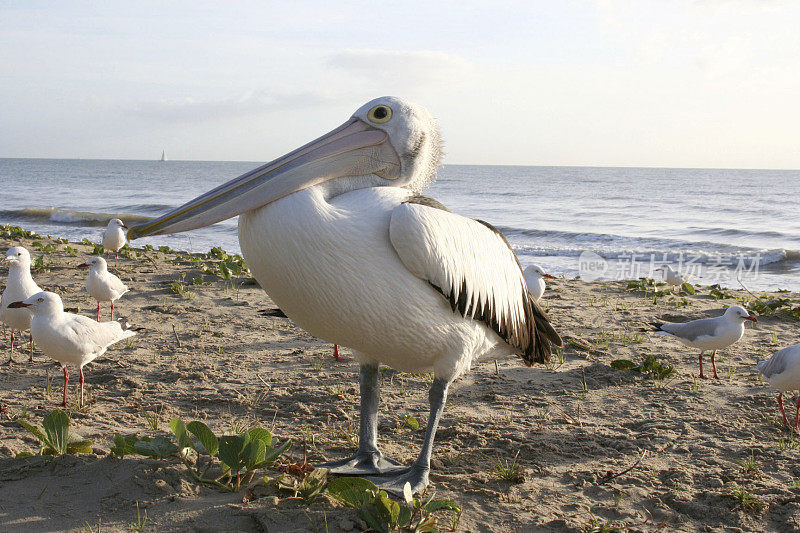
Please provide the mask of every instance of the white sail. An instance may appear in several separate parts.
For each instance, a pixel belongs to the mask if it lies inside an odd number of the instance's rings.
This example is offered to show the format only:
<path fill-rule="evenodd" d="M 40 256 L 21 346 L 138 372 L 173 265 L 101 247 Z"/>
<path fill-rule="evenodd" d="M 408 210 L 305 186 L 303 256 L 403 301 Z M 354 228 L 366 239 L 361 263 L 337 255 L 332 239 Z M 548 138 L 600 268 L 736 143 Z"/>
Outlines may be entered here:
<path fill-rule="evenodd" d="M 167 160 L 164 149 L 163 151 L 162 149 L 162 153 L 160 161 L 167 161 Z"/>

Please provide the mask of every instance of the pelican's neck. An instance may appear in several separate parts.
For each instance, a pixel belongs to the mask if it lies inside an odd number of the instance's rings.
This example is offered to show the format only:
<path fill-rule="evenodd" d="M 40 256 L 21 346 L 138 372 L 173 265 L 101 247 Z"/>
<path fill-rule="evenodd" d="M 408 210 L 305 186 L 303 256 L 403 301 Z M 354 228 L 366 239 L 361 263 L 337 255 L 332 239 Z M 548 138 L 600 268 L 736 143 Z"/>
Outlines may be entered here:
<path fill-rule="evenodd" d="M 357 176 L 347 176 L 331 179 L 316 185 L 311 188 L 319 190 L 326 201 L 346 193 L 361 189 L 377 187 L 386 187 L 401 186 L 388 180 L 372 174 Z"/>

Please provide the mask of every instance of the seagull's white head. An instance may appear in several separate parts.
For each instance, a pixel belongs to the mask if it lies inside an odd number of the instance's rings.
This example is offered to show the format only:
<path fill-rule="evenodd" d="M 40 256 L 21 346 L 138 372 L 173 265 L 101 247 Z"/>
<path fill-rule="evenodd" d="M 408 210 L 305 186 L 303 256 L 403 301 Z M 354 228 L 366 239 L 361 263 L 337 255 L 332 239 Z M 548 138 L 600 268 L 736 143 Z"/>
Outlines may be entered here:
<path fill-rule="evenodd" d="M 27 249 L 21 246 L 17 246 L 9 249 L 3 261 L 8 263 L 10 267 L 15 267 L 25 269 L 29 269 L 31 264 L 31 256 Z"/>
<path fill-rule="evenodd" d="M 107 263 L 105 259 L 98 256 L 96 256 L 89 259 L 84 263 L 78 266 L 78 268 L 89 268 L 93 271 L 102 272 L 107 270 Z"/>
<path fill-rule="evenodd" d="M 554 276 L 547 274 L 541 265 L 534 264 L 525 268 L 523 272 L 524 276 L 529 277 L 533 277 L 534 279 L 541 278 L 545 278 L 554 279 Z"/>
<path fill-rule="evenodd" d="M 732 306 L 727 308 L 723 316 L 724 316 L 729 320 L 737 322 L 743 322 L 748 320 L 754 322 L 758 321 L 756 317 L 750 314 L 747 310 L 740 306 Z"/>
<path fill-rule="evenodd" d="M 116 218 L 109 220 L 108 227 L 108 229 L 114 229 L 121 228 L 128 229 L 128 227 L 124 224 L 122 220 L 117 218 Z"/>
<path fill-rule="evenodd" d="M 128 234 L 129 240 L 151 235 L 181 232 L 206 226 L 261 207 L 301 190 L 318 186 L 330 196 L 365 187 L 394 186 L 419 191 L 434 179 L 442 157 L 442 143 L 436 122 L 424 108 L 396 97 L 381 97 L 364 104 L 345 123 L 319 138 L 277 159 L 228 182 L 198 197 L 158 219 L 132 227 Z"/>
<path fill-rule="evenodd" d="M 43 291 L 33 295 L 24 301 L 14 302 L 8 305 L 9 308 L 27 308 L 36 316 L 48 316 L 57 315 L 63 312 L 63 303 L 59 295 L 48 291 Z"/>

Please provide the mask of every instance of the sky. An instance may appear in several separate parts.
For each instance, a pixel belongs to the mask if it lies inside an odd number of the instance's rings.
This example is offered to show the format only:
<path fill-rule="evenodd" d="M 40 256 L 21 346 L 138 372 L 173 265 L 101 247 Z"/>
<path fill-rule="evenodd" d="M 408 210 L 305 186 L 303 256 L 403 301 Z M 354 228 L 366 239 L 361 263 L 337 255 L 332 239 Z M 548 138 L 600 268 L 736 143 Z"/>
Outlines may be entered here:
<path fill-rule="evenodd" d="M 755 168 L 800 169 L 800 3 L 771 0 L 631 0 L 376 2 L 279 1 L 49 2 L 0 0 L 0 157 L 156 159 L 164 149 L 170 159 L 268 161 L 343 123 L 362 103 L 382 95 L 397 95 L 424 105 L 438 119 L 446 145 L 446 163 L 485 164 Z"/>

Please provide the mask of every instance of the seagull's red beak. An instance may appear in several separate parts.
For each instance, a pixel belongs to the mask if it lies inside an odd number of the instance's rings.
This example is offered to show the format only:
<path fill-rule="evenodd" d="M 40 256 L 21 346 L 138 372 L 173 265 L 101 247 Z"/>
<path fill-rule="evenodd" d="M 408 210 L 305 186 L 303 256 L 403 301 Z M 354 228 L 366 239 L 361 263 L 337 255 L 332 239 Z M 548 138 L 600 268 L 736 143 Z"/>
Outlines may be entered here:
<path fill-rule="evenodd" d="M 30 306 L 30 304 L 27 304 L 22 301 L 18 301 L 12 303 L 8 305 L 8 308 L 25 308 Z"/>
<path fill-rule="evenodd" d="M 84 263 L 79 265 L 75 268 L 88 268 L 90 265 L 88 263 Z"/>
<path fill-rule="evenodd" d="M 125 229 L 128 229 L 128 226 L 124 225 L 120 226 Z"/>
<path fill-rule="evenodd" d="M 542 277 L 550 279 L 556 279 L 555 276 L 553 276 L 549 274 L 546 273 L 542 275 L 544 276 Z"/>
<path fill-rule="evenodd" d="M 756 317 L 752 315 L 751 315 L 747 317 L 746 316 L 746 320 L 749 320 L 755 323 L 759 322 L 758 321 Z"/>

